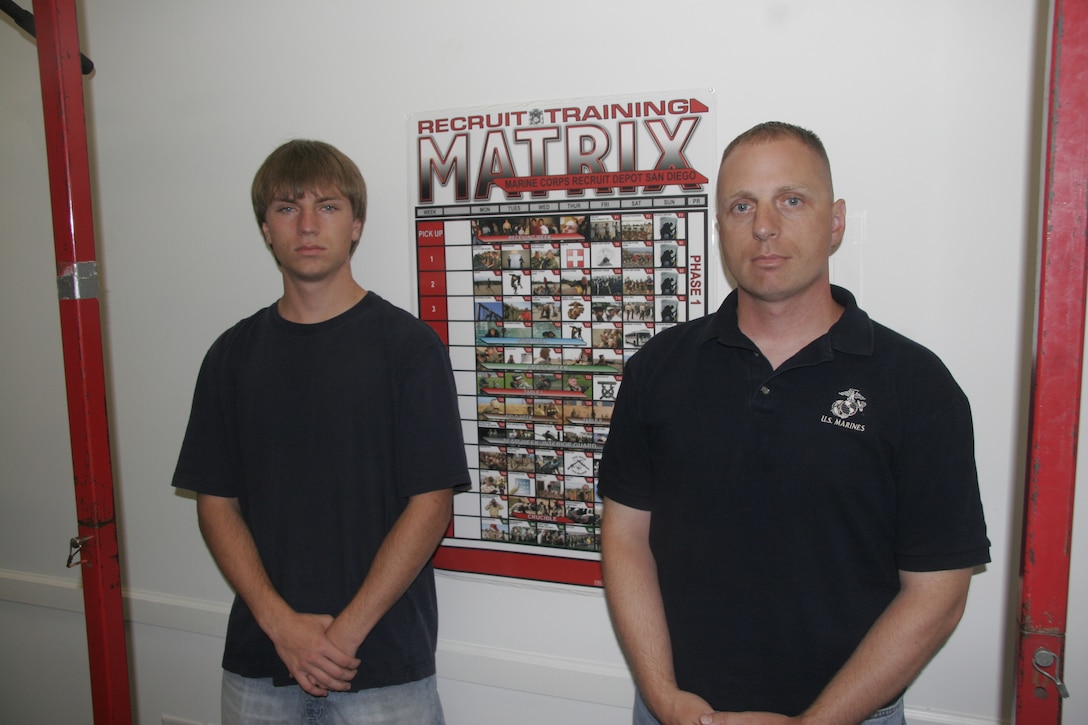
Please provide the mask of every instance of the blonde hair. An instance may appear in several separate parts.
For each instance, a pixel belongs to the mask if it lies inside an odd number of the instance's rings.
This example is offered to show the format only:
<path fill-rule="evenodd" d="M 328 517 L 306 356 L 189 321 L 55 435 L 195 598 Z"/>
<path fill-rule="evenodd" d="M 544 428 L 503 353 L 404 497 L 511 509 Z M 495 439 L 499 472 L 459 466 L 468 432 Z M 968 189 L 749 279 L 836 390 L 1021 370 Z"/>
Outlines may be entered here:
<path fill-rule="evenodd" d="M 833 198 L 833 186 L 831 177 L 830 162 L 825 148 L 820 138 L 814 132 L 796 125 L 778 121 L 769 121 L 758 124 L 735 138 L 726 148 L 721 158 L 721 164 L 737 148 L 743 145 L 754 144 L 791 138 L 800 142 L 816 153 L 822 161 L 827 173 L 827 179 Z"/>

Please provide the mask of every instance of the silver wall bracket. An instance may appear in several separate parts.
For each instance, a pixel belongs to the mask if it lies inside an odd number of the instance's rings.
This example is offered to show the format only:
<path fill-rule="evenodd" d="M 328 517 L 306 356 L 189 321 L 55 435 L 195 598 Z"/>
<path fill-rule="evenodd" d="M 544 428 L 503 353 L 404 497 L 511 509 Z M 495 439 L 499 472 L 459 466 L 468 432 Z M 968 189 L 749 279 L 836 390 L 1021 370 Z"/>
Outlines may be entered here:
<path fill-rule="evenodd" d="M 1069 698 L 1069 690 L 1059 676 L 1058 657 L 1048 649 L 1040 647 L 1034 654 L 1032 662 L 1033 668 L 1043 676 L 1055 683 L 1059 694 L 1063 698 Z M 1054 675 L 1048 672 L 1043 668 L 1049 668 L 1053 666 L 1054 670 Z"/>

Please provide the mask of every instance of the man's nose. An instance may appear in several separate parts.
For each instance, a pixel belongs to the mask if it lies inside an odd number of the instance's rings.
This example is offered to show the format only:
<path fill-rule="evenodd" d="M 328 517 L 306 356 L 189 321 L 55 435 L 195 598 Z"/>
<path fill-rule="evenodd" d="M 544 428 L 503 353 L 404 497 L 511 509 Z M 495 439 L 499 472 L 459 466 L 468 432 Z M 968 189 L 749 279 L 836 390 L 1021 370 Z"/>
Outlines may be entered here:
<path fill-rule="evenodd" d="M 765 205 L 758 205 L 755 211 L 755 216 L 753 222 L 753 234 L 760 241 L 766 241 L 777 236 L 779 229 L 779 221 L 777 212 L 773 207 L 769 208 Z"/>
<path fill-rule="evenodd" d="M 304 206 L 300 209 L 298 227 L 301 232 L 312 232 L 317 230 L 317 221 L 318 223 L 317 212 L 315 209 Z"/>

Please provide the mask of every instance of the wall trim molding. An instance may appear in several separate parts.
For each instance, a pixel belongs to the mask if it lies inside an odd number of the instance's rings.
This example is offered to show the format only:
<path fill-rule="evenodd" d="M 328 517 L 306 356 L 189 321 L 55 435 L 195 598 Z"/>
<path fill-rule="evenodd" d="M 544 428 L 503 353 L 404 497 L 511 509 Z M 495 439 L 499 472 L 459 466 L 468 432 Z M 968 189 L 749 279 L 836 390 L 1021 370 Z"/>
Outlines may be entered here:
<path fill-rule="evenodd" d="M 563 699 L 630 708 L 634 698 L 634 686 L 626 667 L 583 660 L 531 653 L 440 639 L 437 650 L 437 671 L 440 678 L 526 692 Z"/>
<path fill-rule="evenodd" d="M 630 708 L 635 693 L 627 667 L 439 639 L 437 655 L 438 674 L 441 678 L 532 693 L 566 699 Z M 226 629 L 230 606 L 224 603 L 123 587 L 122 596 L 126 622 L 223 638 Z M 78 580 L 0 568 L 0 600 L 76 613 L 84 612 L 82 586 Z"/>
<path fill-rule="evenodd" d="M 629 708 L 633 702 L 634 686 L 626 667 L 611 664 L 439 639 L 437 653 L 437 670 L 440 678 L 480 685 L 520 691 L 562 699 Z M 225 633 L 230 604 L 143 590 L 123 588 L 122 593 L 126 622 L 222 638 Z M 81 583 L 74 579 L 0 568 L 0 600 L 82 614 L 84 609 Z M 906 712 L 911 724 L 967 725 L 1003 725 L 1003 721 L 955 713 L 907 707 Z"/>
<path fill-rule="evenodd" d="M 122 596 L 125 620 L 134 623 L 167 628 L 193 633 L 224 637 L 230 606 L 224 603 L 123 587 Z M 84 611 L 82 585 L 78 580 L 5 569 L 0 569 L 0 599 L 18 603 L 80 613 Z"/>

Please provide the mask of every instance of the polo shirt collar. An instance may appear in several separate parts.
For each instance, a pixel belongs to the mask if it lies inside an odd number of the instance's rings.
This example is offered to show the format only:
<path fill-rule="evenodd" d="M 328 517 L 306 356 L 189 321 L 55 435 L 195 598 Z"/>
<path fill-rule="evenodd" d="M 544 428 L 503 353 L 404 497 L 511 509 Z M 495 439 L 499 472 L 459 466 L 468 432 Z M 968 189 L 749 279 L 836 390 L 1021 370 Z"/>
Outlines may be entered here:
<path fill-rule="evenodd" d="M 847 289 L 831 284 L 832 298 L 845 309 L 840 318 L 830 329 L 826 337 L 832 349 L 851 354 L 871 355 L 873 350 L 873 323 L 865 312 L 858 307 L 855 298 Z M 723 345 L 756 350 L 755 344 L 740 331 L 737 321 L 737 291 L 733 290 L 727 297 L 714 315 L 700 342 L 716 339 Z"/>

